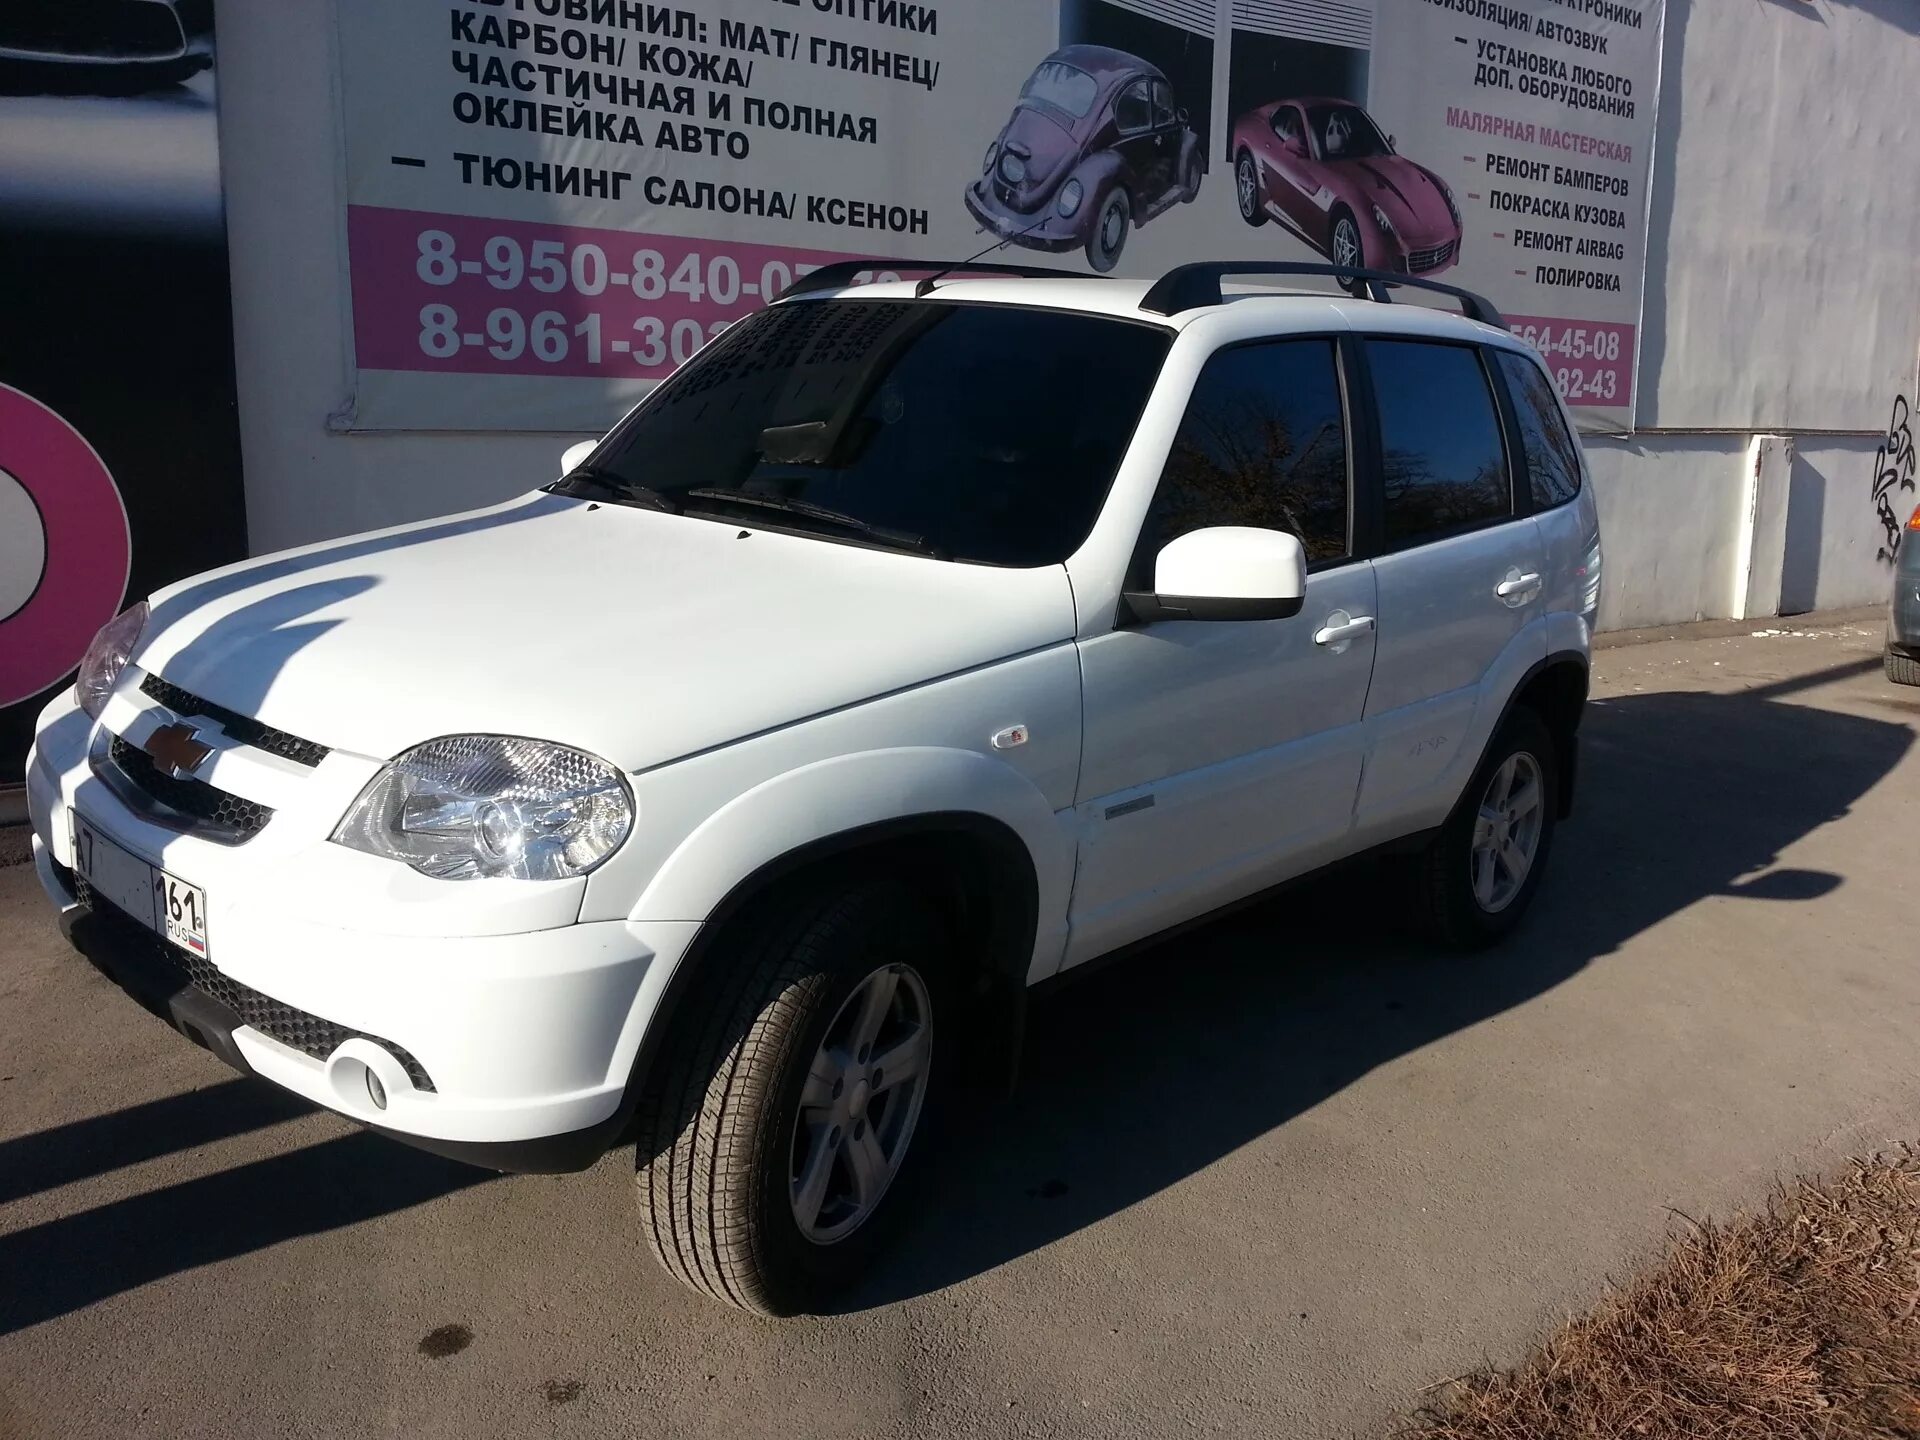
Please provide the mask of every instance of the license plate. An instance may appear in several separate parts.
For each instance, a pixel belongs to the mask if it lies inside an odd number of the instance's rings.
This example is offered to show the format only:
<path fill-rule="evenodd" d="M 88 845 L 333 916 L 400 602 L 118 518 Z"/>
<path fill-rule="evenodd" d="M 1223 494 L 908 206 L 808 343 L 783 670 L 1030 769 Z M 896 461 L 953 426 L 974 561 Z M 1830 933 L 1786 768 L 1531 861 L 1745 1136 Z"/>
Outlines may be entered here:
<path fill-rule="evenodd" d="M 206 898 L 204 890 L 141 859 L 95 828 L 75 812 L 70 812 L 75 868 L 101 898 L 188 951 L 205 958 L 209 954 L 206 927 Z"/>

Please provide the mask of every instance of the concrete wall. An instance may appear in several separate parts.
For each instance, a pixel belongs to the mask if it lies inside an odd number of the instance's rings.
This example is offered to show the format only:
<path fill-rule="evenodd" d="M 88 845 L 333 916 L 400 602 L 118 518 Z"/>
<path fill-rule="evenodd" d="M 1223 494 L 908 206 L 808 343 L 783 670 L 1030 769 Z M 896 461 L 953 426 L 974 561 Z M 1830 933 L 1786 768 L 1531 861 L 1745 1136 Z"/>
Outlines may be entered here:
<path fill-rule="evenodd" d="M 1760 432 L 1792 437 L 1777 603 L 1790 611 L 1879 600 L 1889 580 L 1871 496 L 1875 444 L 1896 394 L 1912 398 L 1920 330 L 1920 188 L 1910 184 L 1920 70 L 1920 0 L 1669 0 L 1640 372 L 1640 432 L 1629 440 L 1588 442 L 1608 544 L 1602 624 L 1619 627 L 1730 614 L 1747 501 L 1749 440 Z M 327 423 L 348 398 L 349 364 L 332 0 L 218 0 L 222 92 L 221 123 L 231 242 L 242 435 L 251 541 L 261 551 L 495 501 L 552 477 L 568 435 L 348 434 Z M 1903 520 L 1916 497 L 1894 498 Z"/>

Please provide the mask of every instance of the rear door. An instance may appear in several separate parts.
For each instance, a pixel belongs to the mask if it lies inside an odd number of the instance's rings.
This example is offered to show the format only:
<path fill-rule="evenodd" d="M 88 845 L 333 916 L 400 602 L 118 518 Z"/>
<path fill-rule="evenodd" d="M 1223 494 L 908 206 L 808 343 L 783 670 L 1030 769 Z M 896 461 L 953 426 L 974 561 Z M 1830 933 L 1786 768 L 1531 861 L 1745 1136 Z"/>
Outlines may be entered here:
<path fill-rule="evenodd" d="M 1507 697 L 1546 649 L 1542 599 L 1547 565 L 1528 499 L 1515 493 L 1513 461 L 1485 352 L 1473 343 L 1374 336 L 1361 342 L 1378 418 L 1381 552 L 1374 561 L 1378 610 L 1377 656 L 1366 709 L 1367 761 L 1356 817 L 1363 839 L 1372 841 L 1439 823 L 1463 789 Z"/>
<path fill-rule="evenodd" d="M 1362 718 L 1373 655 L 1373 573 L 1352 542 L 1353 451 L 1345 418 L 1342 346 L 1329 336 L 1256 342 L 1222 349 L 1208 360 L 1194 388 L 1136 549 L 1129 589 L 1150 590 L 1153 559 L 1168 541 L 1205 526 L 1242 525 L 1286 530 L 1300 536 L 1310 561 L 1304 607 L 1291 618 L 1260 621 L 1168 621 L 1126 625 L 1080 644 L 1085 722 L 1077 823 L 1081 837 L 1067 963 L 1074 964 L 1217 907 L 1335 857 L 1347 847 L 1363 746 Z"/>

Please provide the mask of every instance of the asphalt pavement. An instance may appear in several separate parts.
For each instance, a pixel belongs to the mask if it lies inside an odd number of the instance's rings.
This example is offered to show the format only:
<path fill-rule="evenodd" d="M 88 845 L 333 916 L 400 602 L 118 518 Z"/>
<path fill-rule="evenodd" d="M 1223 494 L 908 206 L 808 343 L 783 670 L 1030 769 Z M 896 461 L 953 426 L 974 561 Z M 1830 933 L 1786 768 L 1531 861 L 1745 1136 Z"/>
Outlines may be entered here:
<path fill-rule="evenodd" d="M 0 869 L 0 1436 L 652 1437 L 1329 1435 L 1372 1431 L 1481 1358 L 1508 1359 L 1656 1245 L 1676 1211 L 1695 1216 L 1763 1197 L 1771 1178 L 1920 1136 L 1920 970 L 1914 911 L 1920 696 L 1881 677 L 1878 616 L 1859 614 L 1701 628 L 1601 650 L 1585 733 L 1582 795 L 1527 926 L 1501 950 L 1465 960 L 1427 953 L 1394 930 L 1395 901 L 1367 871 L 1244 911 L 1052 995 L 1036 1008 L 1021 1092 L 943 1146 L 902 1244 L 840 1315 L 778 1324 L 745 1318 L 681 1291 L 650 1261 L 633 1214 L 630 1151 L 572 1177 L 499 1177 L 410 1151 L 236 1076 L 135 1007 L 64 946 L 28 866 Z"/>

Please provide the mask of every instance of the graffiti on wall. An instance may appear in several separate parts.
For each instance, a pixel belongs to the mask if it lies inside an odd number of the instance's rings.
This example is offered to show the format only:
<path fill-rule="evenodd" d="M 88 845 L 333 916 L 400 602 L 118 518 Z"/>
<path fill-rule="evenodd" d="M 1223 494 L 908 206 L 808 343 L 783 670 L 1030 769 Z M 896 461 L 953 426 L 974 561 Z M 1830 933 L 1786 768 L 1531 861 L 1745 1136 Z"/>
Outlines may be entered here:
<path fill-rule="evenodd" d="M 1896 488 L 1907 491 L 1915 490 L 1916 456 L 1910 422 L 1910 409 L 1907 397 L 1896 396 L 1885 436 L 1875 456 L 1872 498 L 1885 538 L 1877 553 L 1878 559 L 1890 563 L 1895 559 L 1903 536 L 1903 523 L 1894 510 L 1891 497 Z"/>

